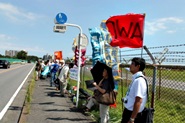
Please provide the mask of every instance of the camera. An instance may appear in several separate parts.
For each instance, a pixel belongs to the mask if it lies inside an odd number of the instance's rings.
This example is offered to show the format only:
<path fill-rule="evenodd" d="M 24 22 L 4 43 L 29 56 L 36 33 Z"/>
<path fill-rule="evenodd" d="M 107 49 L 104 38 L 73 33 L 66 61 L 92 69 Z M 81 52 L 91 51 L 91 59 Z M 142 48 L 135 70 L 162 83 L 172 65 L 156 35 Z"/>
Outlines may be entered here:
<path fill-rule="evenodd" d="M 121 100 L 123 101 L 121 102 L 127 103 L 128 102 L 128 98 L 127 100 L 124 96 Z"/>

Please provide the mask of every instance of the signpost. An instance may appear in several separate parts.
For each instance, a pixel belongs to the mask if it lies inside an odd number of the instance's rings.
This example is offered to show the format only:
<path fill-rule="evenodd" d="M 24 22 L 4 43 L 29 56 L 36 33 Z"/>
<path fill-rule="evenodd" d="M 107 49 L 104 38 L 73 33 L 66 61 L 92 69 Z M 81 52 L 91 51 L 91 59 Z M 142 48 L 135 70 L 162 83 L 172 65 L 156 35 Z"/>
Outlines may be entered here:
<path fill-rule="evenodd" d="M 56 16 L 55 21 L 54 19 L 55 24 L 58 24 L 58 26 L 65 26 L 63 27 L 68 26 L 77 27 L 80 31 L 80 33 L 78 43 L 78 47 L 79 51 L 81 51 L 81 47 L 82 43 L 81 42 L 83 34 L 82 36 L 82 30 L 80 26 L 79 25 L 66 23 L 67 19 L 67 16 L 63 13 L 58 13 Z M 80 73 L 81 59 L 81 52 L 79 52 L 78 67 L 77 83 L 77 94 L 76 107 L 78 107 L 79 95 L 80 78 Z M 61 28 L 61 31 L 60 28 L 56 31 L 59 32 L 63 32 Z"/>
<path fill-rule="evenodd" d="M 59 24 L 63 24 L 67 22 L 67 16 L 63 13 L 59 13 L 56 15 L 55 22 L 56 20 L 55 24 L 57 22 Z"/>
<path fill-rule="evenodd" d="M 66 31 L 66 26 L 65 26 L 61 24 L 55 24 L 55 27 L 54 25 L 53 30 L 54 32 L 63 33 Z"/>

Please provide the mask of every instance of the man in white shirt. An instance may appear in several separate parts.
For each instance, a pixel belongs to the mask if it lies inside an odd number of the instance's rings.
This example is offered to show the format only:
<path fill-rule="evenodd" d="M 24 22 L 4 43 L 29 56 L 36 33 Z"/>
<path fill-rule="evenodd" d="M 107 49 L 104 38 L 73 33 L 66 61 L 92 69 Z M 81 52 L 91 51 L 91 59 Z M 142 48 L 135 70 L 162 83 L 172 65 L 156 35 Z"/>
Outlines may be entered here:
<path fill-rule="evenodd" d="M 66 90 L 68 82 L 68 80 L 67 80 L 69 76 L 68 73 L 69 75 L 69 69 L 73 67 L 73 63 L 70 63 L 69 66 L 66 65 L 63 66 L 58 77 L 58 78 L 60 81 L 60 88 L 61 96 L 64 97 L 65 95 L 66 92 L 67 94 Z M 65 62 L 63 63 L 65 64 Z"/>
<path fill-rule="evenodd" d="M 142 113 L 140 112 L 142 112 L 144 108 L 147 101 L 147 86 L 145 78 L 144 80 L 145 76 L 143 75 L 143 71 L 145 68 L 145 61 L 143 58 L 139 58 L 135 57 L 134 59 L 133 57 L 130 67 L 130 72 L 133 74 L 132 81 L 129 87 L 125 98 L 123 98 L 124 107 L 125 107 L 122 115 L 122 119 L 121 123 L 142 123 L 142 117 L 141 119 Z"/>

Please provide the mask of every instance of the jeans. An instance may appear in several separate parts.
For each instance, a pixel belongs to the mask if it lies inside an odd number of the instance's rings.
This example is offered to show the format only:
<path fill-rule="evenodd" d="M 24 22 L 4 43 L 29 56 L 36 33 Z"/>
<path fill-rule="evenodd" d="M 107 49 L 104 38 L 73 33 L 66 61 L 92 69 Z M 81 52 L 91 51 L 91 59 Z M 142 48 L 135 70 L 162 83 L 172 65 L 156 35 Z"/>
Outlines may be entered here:
<path fill-rule="evenodd" d="M 54 83 L 55 78 L 56 80 L 56 73 L 51 72 L 53 73 L 51 73 L 50 85 L 51 87 Z"/>

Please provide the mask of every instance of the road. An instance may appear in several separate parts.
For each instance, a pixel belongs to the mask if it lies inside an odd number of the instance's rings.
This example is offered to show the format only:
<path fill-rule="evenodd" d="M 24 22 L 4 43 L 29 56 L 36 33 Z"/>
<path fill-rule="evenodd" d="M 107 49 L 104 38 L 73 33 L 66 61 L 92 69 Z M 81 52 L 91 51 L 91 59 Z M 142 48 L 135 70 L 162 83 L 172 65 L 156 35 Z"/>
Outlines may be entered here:
<path fill-rule="evenodd" d="M 12 103 L 22 87 L 26 80 L 28 76 L 31 72 L 34 66 L 34 64 L 29 64 L 25 63 L 27 64 L 18 64 L 10 65 L 12 66 L 8 69 L 0 68 L 0 120 L 1 120 L 8 109 Z"/>

